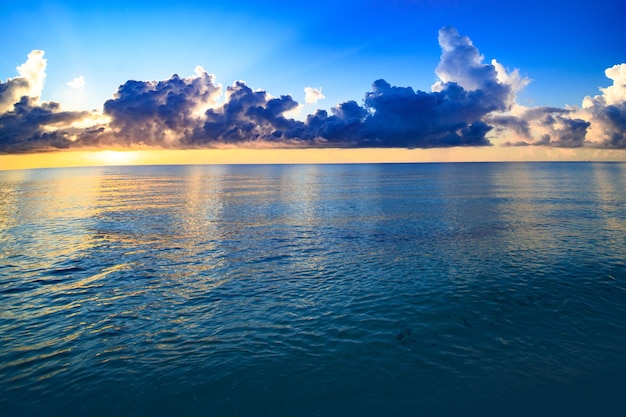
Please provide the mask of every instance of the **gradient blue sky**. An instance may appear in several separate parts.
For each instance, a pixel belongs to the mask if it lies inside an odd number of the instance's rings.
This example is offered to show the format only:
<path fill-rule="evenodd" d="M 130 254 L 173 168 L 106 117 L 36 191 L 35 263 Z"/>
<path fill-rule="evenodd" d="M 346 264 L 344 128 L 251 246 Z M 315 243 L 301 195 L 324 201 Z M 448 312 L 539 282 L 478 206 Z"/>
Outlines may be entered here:
<path fill-rule="evenodd" d="M 626 7 L 619 0 L 574 1 L 412 0 L 317 1 L 311 2 L 242 0 L 194 2 L 178 1 L 56 1 L 2 2 L 0 80 L 15 76 L 15 69 L 32 49 L 43 49 L 48 62 L 47 77 L 42 99 L 58 101 L 66 108 L 99 108 L 127 80 L 164 80 L 174 73 L 184 76 L 192 75 L 196 65 L 201 65 L 224 86 L 242 78 L 251 87 L 264 89 L 273 95 L 290 94 L 302 104 L 305 86 L 322 87 L 326 99 L 317 103 L 319 107 L 328 108 L 346 100 L 361 100 L 373 81 L 382 77 L 392 84 L 428 91 L 436 78 L 434 71 L 441 53 L 436 32 L 443 26 L 455 26 L 462 34 L 470 37 L 487 61 L 495 58 L 509 69 L 517 68 L 532 81 L 517 98 L 521 104 L 554 106 L 579 105 L 584 96 L 597 94 L 597 87 L 609 85 L 603 70 L 626 60 L 626 26 L 622 23 Z M 72 89 L 65 84 L 77 76 L 83 76 L 86 84 L 80 92 Z"/>

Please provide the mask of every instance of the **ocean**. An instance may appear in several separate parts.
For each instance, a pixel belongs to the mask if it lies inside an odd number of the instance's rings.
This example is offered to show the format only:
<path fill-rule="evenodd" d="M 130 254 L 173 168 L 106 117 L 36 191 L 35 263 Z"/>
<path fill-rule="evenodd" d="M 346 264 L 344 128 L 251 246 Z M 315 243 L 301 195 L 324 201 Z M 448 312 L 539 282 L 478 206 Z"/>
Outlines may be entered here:
<path fill-rule="evenodd" d="M 430 416 L 623 415 L 626 398 L 626 163 L 457 163 L 423 164 L 140 166 L 0 171 L 0 416 Z"/>

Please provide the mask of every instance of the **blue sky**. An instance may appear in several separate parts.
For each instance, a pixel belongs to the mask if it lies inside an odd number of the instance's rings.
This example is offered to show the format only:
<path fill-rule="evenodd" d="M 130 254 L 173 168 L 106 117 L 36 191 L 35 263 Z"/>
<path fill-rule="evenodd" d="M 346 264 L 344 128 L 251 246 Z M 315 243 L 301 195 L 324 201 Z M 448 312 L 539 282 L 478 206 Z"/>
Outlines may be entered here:
<path fill-rule="evenodd" d="M 436 79 L 434 72 L 440 53 L 436 32 L 443 26 L 453 26 L 473 41 L 487 60 L 495 58 L 508 68 L 517 68 L 532 81 L 519 98 L 533 104 L 554 106 L 579 105 L 584 96 L 596 94 L 598 87 L 608 85 L 603 70 L 626 59 L 626 28 L 623 24 L 624 7 L 620 1 L 531 1 L 517 2 L 482 0 L 467 1 L 441 0 L 387 0 L 294 2 L 290 1 L 243 1 L 195 2 L 176 1 L 2 2 L 2 38 L 11 41 L 1 43 L 0 79 L 15 76 L 15 69 L 32 49 L 45 50 L 48 66 L 44 99 L 60 101 L 72 93 L 65 84 L 75 76 L 83 75 L 88 98 L 78 102 L 97 108 L 127 79 L 162 80 L 174 73 L 184 76 L 192 74 L 196 65 L 201 65 L 225 86 L 241 78 L 254 88 L 263 88 L 273 95 L 291 94 L 301 102 L 305 86 L 322 87 L 326 99 L 318 105 L 329 107 L 346 100 L 360 100 L 375 79 L 383 78 L 393 84 L 427 90 Z"/>
<path fill-rule="evenodd" d="M 254 138 L 302 139 L 296 135 L 305 131 L 308 138 L 320 137 L 334 144 L 422 147 L 495 144 L 579 147 L 597 144 L 604 148 L 626 148 L 626 102 L 621 99 L 622 67 L 614 67 L 612 81 L 604 71 L 626 61 L 626 27 L 623 23 L 625 7 L 619 0 L 574 1 L 412 0 L 317 1 L 313 2 L 275 1 L 150 1 L 59 1 L 3 2 L 0 51 L 0 87 L 11 90 L 10 82 L 33 49 L 46 52 L 32 59 L 45 73 L 45 86 L 39 100 L 12 105 L 20 97 L 16 91 L 3 97 L 6 121 L 0 123 L 0 151 L 28 150 L 23 143 L 37 141 L 54 148 L 72 147 L 74 143 L 134 145 L 128 134 L 142 132 L 121 117 L 136 103 L 143 118 L 147 117 L 151 106 L 161 105 L 175 84 L 164 84 L 159 103 L 144 101 L 154 82 L 167 80 L 176 73 L 191 86 L 197 65 L 216 77 L 202 81 L 209 87 L 220 84 L 224 90 L 238 80 L 246 81 L 236 89 L 246 104 L 265 108 L 264 113 L 245 117 L 257 124 L 260 117 L 271 126 Z M 173 120 L 159 119 L 149 130 L 149 135 L 186 128 L 185 146 L 206 145 L 209 140 L 198 136 L 231 120 L 226 106 L 190 124 L 189 119 L 200 106 L 198 96 L 166 111 L 184 113 L 186 126 L 172 126 Z M 452 97 L 451 83 L 462 86 L 466 109 L 456 115 L 458 124 L 442 123 L 435 133 L 409 119 L 426 117 L 415 100 L 435 100 L 433 86 L 437 81 L 449 83 L 439 89 L 440 96 Z M 94 125 L 87 136 L 77 133 L 76 123 L 87 117 L 77 110 L 92 110 L 112 118 L 110 125 Z M 398 135 L 437 135 L 426 139 L 386 142 L 390 132 L 381 130 L 381 124 L 395 120 L 405 127 Z M 469 101 L 476 102 L 495 83 L 500 84 L 500 101 L 487 108 L 483 102 L 469 114 Z M 19 119 L 39 106 L 47 116 L 38 119 L 39 127 L 21 130 Z M 443 63 L 441 36 L 458 46 Z M 306 104 L 304 87 L 317 89 L 325 98 Z M 143 81 L 142 99 L 131 95 L 129 80 Z M 403 97 L 414 113 L 385 104 Z M 615 83 L 610 99 L 591 99 Z M 457 73 L 471 67 L 477 78 L 472 81 Z M 287 124 L 282 118 L 306 121 L 306 126 Z M 254 89 L 262 89 L 270 95 L 252 99 Z M 590 97 L 585 114 L 578 111 L 586 96 Z M 225 136 L 210 131 L 211 140 L 223 141 Z M 165 142 L 154 139 L 140 143 L 163 146 Z M 437 118 L 449 113 L 447 107 L 436 110 Z M 290 95 L 279 103 L 269 103 L 270 99 Z M 352 100 L 352 107 L 334 108 Z M 45 106 L 44 102 L 61 103 L 55 107 Z M 503 67 L 497 72 L 493 58 Z M 515 76 L 502 82 L 502 74 Z M 388 84 L 372 85 L 381 78 Z M 58 135 L 51 139 L 50 132 L 56 128 Z M 202 94 L 195 83 L 194 94 Z M 94 139 L 97 128 L 102 135 Z"/>

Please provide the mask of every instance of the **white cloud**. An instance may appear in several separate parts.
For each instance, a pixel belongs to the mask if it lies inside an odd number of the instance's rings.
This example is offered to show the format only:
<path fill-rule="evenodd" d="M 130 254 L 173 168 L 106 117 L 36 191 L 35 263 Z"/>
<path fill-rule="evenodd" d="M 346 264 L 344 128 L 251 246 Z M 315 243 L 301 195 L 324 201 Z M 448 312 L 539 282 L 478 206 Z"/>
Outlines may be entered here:
<path fill-rule="evenodd" d="M 18 73 L 20 78 L 24 78 L 28 81 L 29 87 L 26 95 L 30 97 L 41 97 L 44 81 L 46 77 L 45 69 L 46 71 L 47 61 L 43 57 L 45 51 L 39 50 L 34 50 L 28 54 L 28 58 L 26 62 L 17 68 Z"/>
<path fill-rule="evenodd" d="M 508 105 L 514 105 L 516 102 L 517 93 L 530 83 L 531 79 L 521 76 L 518 69 L 508 72 L 504 66 L 495 59 L 492 59 L 491 63 L 494 67 L 496 71 L 497 79 L 500 84 L 508 85 L 510 89 L 508 100 Z"/>
<path fill-rule="evenodd" d="M 11 110 L 14 104 L 18 102 L 24 96 L 31 98 L 34 103 L 38 103 L 42 93 L 44 81 L 46 77 L 46 59 L 43 58 L 44 51 L 40 50 L 33 50 L 28 55 L 27 61 L 23 64 L 17 67 L 18 77 L 10 78 L 4 83 L 0 82 L 0 113 Z"/>
<path fill-rule="evenodd" d="M 75 77 L 74 79 L 67 83 L 68 86 L 74 89 L 78 89 L 82 88 L 85 84 L 85 81 L 83 76 L 77 76 L 79 77 Z"/>
<path fill-rule="evenodd" d="M 320 87 L 318 88 L 306 87 L 304 88 L 305 94 L 305 100 L 306 104 L 308 104 L 312 105 L 317 103 L 317 101 L 327 98 L 322 94 L 322 88 Z"/>
<path fill-rule="evenodd" d="M 623 103 L 626 99 L 626 63 L 621 63 L 605 70 L 605 74 L 609 79 L 613 80 L 613 85 L 603 89 L 601 89 L 608 105 L 619 104 Z"/>
<path fill-rule="evenodd" d="M 621 104 L 626 101 L 626 63 L 614 65 L 614 66 L 605 70 L 605 76 L 613 81 L 613 85 L 606 88 L 599 88 L 603 95 L 598 95 L 592 98 L 588 96 L 583 100 L 583 108 L 590 108 L 596 105 L 612 105 Z"/>
<path fill-rule="evenodd" d="M 577 116 L 591 121 L 591 126 L 588 133 L 588 140 L 591 142 L 597 142 L 606 147 L 613 148 L 626 148 L 626 63 L 621 63 L 609 68 L 605 70 L 605 75 L 614 82 L 611 86 L 604 88 L 600 88 L 601 94 L 593 97 L 587 96 L 583 99 L 582 108 L 576 115 Z"/>

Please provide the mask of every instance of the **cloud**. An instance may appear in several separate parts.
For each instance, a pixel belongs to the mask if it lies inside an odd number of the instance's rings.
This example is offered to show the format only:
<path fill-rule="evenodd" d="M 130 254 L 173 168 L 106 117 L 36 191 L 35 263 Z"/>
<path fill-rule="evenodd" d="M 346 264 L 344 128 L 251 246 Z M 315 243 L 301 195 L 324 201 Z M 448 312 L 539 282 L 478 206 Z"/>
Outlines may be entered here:
<path fill-rule="evenodd" d="M 600 147 L 611 148 L 626 148 L 626 62 L 606 69 L 605 75 L 614 82 L 612 85 L 606 88 L 600 88 L 602 94 L 591 97 L 587 96 L 583 101 L 582 115 L 590 115 L 591 125 L 590 136 L 600 144 Z"/>
<path fill-rule="evenodd" d="M 63 111 L 59 103 L 53 102 L 40 103 L 40 99 L 46 74 L 46 61 L 43 57 L 45 51 L 33 50 L 28 56 L 25 63 L 17 67 L 18 76 L 0 83 L 0 153 L 17 153 L 64 149 L 74 147 L 90 130 L 79 124 L 93 115 L 89 112 L 73 112 Z M 96 123 L 92 123 L 87 125 L 92 129 Z"/>
<path fill-rule="evenodd" d="M 522 118 L 513 118 L 507 121 L 523 135 L 524 140 L 513 142 L 505 142 L 503 146 L 545 146 L 567 148 L 578 148 L 586 145 L 586 137 L 590 122 L 579 118 L 572 118 L 569 111 L 561 109 L 547 108 L 530 109 Z M 536 115 L 540 114 L 539 109 L 545 112 L 542 118 L 533 119 L 531 115 Z M 494 122 L 502 126 L 502 120 L 495 118 Z M 539 138 L 533 137 L 532 132 Z"/>
<path fill-rule="evenodd" d="M 45 71 L 47 63 L 43 56 L 45 51 L 37 50 L 33 50 L 27 56 L 27 61 L 23 64 L 17 67 L 18 77 L 8 79 L 5 83 L 0 81 L 0 113 L 11 110 L 14 104 L 20 101 L 21 97 L 25 96 L 38 101 L 43 89 L 44 81 L 46 77 Z"/>
<path fill-rule="evenodd" d="M 504 142 L 504 146 L 525 146 L 530 145 L 560 147 L 566 148 L 585 147 L 615 149 L 626 149 L 626 64 L 619 64 L 607 69 L 604 74 L 613 81 L 612 85 L 606 88 L 599 88 L 602 94 L 592 97 L 588 96 L 583 99 L 581 108 L 568 108 L 538 107 L 526 109 L 518 105 L 519 115 L 499 118 L 494 116 L 491 121 L 500 127 L 514 129 L 522 136 L 521 140 Z M 519 130 L 521 126 L 525 126 L 524 131 Z"/>
<path fill-rule="evenodd" d="M 113 133 L 114 141 L 127 146 L 135 144 L 165 146 L 174 145 L 197 129 L 201 124 L 198 113 L 208 105 L 213 105 L 221 94 L 221 86 L 214 83 L 214 76 L 209 74 L 201 67 L 197 67 L 195 76 L 181 78 L 175 73 L 170 79 L 163 81 L 128 81 L 119 87 L 113 99 L 107 100 L 104 104 L 104 113 L 111 117 L 110 127 Z"/>
<path fill-rule="evenodd" d="M 366 95 L 365 105 L 374 111 L 364 122 L 365 128 L 364 139 L 369 139 L 371 146 L 416 147 L 420 148 L 472 145 L 489 145 L 490 143 L 484 136 L 480 137 L 476 136 L 476 126 L 469 137 L 464 134 L 475 123 L 484 125 L 481 120 L 482 116 L 490 112 L 504 107 L 502 101 L 494 101 L 488 97 L 490 93 L 483 90 L 468 91 L 452 81 L 439 86 L 439 91 L 428 93 L 420 91 L 415 92 L 411 87 L 393 87 L 383 80 L 379 80 L 373 84 L 373 91 Z M 481 131 L 486 134 L 490 129 L 485 126 Z"/>
<path fill-rule="evenodd" d="M 238 81 L 227 88 L 225 104 L 221 107 L 207 110 L 201 128 L 194 130 L 193 135 L 185 138 L 187 144 L 197 145 L 214 145 L 218 143 L 229 144 L 263 141 L 273 142 L 285 137 L 285 131 L 292 129 L 299 122 L 283 117 L 284 113 L 296 108 L 298 104 L 291 96 L 285 95 L 275 98 L 270 98 L 266 92 L 261 90 L 253 90 L 242 81 Z"/>
<path fill-rule="evenodd" d="M 416 90 L 408 86 L 396 86 L 383 79 L 376 80 L 360 100 L 350 100 L 336 105 L 329 110 L 317 110 L 297 121 L 293 115 L 305 108 L 289 95 L 273 96 L 263 90 L 250 87 L 241 80 L 224 89 L 201 67 L 196 67 L 194 76 L 182 78 L 175 74 L 163 81 L 126 80 L 103 106 L 102 113 L 63 111 L 57 102 L 39 103 L 45 77 L 46 62 L 43 51 L 31 51 L 26 62 L 17 68 L 18 76 L 0 83 L 0 152 L 30 152 L 53 149 L 107 147 L 143 148 L 148 147 L 189 149 L 231 146 L 250 147 L 372 147 L 425 148 L 463 146 L 489 146 L 499 142 L 506 146 L 626 148 L 626 63 L 608 68 L 605 75 L 614 82 L 594 97 L 585 97 L 581 108 L 525 107 L 517 103 L 517 94 L 531 81 L 516 69 L 510 70 L 494 59 L 487 62 L 470 39 L 451 27 L 443 27 L 437 36 L 442 50 L 440 62 L 435 70 L 438 79 L 429 91 Z M 321 88 L 305 87 L 305 103 L 312 105 L 325 98 Z M 67 84 L 79 89 L 85 82 L 81 75 Z"/>
<path fill-rule="evenodd" d="M 454 27 L 444 27 L 439 32 L 439 42 L 442 49 L 441 61 L 435 71 L 439 79 L 432 87 L 432 92 L 415 91 L 410 87 L 392 86 L 383 79 L 373 82 L 373 91 L 366 94 L 364 105 L 371 113 L 364 121 L 360 145 L 420 148 L 458 146 L 483 146 L 492 144 L 485 135 L 493 128 L 484 121 L 486 115 L 495 112 L 508 110 L 514 101 L 515 94 L 527 81 L 521 78 L 517 72 L 509 73 L 502 67 L 483 63 L 483 57 L 469 38 L 460 35 Z"/>
<path fill-rule="evenodd" d="M 563 147 L 572 148 L 581 147 L 584 145 L 587 129 L 590 125 L 590 122 L 580 119 L 574 119 L 566 117 L 549 115 L 545 118 L 543 123 L 551 132 L 551 134 L 544 134 L 537 145 L 541 145 Z"/>
<path fill-rule="evenodd" d="M 79 76 L 75 78 L 66 84 L 73 89 L 80 89 L 85 86 L 85 81 L 83 76 Z"/>
<path fill-rule="evenodd" d="M 58 103 L 50 102 L 40 104 L 31 98 L 24 96 L 14 106 L 12 110 L 0 114 L 0 153 L 18 153 L 64 149 L 73 147 L 79 135 L 84 135 L 84 129 L 71 128 L 71 124 L 79 121 L 88 115 L 88 112 L 62 112 Z"/>
<path fill-rule="evenodd" d="M 488 114 L 495 111 L 504 111 L 509 108 L 515 93 L 524 82 L 517 72 L 508 73 L 501 67 L 500 71 L 508 77 L 500 80 L 498 70 L 494 65 L 484 64 L 482 57 L 467 37 L 461 37 L 455 28 L 442 28 L 439 33 L 439 41 L 443 51 L 440 63 L 436 70 L 439 80 L 433 87 L 431 92 L 417 91 L 410 87 L 394 86 L 382 79 L 373 82 L 372 91 L 366 93 L 362 106 L 352 100 L 332 108 L 332 116 L 323 110 L 309 116 L 303 126 L 299 126 L 297 137 L 303 139 L 318 138 L 327 146 L 425 148 L 459 146 L 483 146 L 491 144 L 486 136 L 493 128 L 482 120 Z"/>
<path fill-rule="evenodd" d="M 494 59 L 490 65 L 483 63 L 484 58 L 468 37 L 460 35 L 455 27 L 444 27 L 439 32 L 439 43 L 442 49 L 441 59 L 435 71 L 440 80 L 431 88 L 435 91 L 440 91 L 446 83 L 455 83 L 469 91 L 480 90 L 486 92 L 485 98 L 492 100 L 493 104 L 504 109 L 510 106 L 515 102 L 516 94 L 531 81 L 527 78 L 521 77 L 518 70 L 508 72 L 505 67 Z"/>
<path fill-rule="evenodd" d="M 605 105 L 619 105 L 623 104 L 626 97 L 626 64 L 619 64 L 605 70 L 605 76 L 613 81 L 613 85 L 606 88 L 599 88 L 602 93 L 602 97 Z M 599 100 L 601 98 L 596 96 L 595 99 Z"/>
<path fill-rule="evenodd" d="M 318 88 L 306 87 L 304 88 L 305 94 L 305 103 L 311 105 L 315 105 L 318 101 L 326 98 L 322 93 L 322 88 L 320 87 Z"/>
<path fill-rule="evenodd" d="M 517 93 L 530 83 L 530 79 L 521 76 L 518 69 L 508 72 L 505 67 L 494 59 L 491 62 L 496 71 L 498 82 L 503 85 L 507 85 L 509 90 L 508 96 L 506 98 L 506 102 L 508 106 L 512 106 L 516 103 Z"/>

